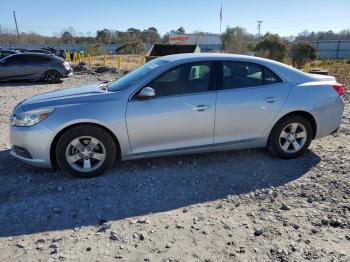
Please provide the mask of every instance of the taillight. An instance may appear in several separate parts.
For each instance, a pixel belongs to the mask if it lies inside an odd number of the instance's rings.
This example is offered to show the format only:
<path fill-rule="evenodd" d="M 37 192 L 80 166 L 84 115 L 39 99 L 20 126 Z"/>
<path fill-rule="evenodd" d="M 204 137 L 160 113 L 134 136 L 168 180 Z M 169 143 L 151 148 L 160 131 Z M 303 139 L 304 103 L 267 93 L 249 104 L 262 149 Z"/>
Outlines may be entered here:
<path fill-rule="evenodd" d="M 344 92 L 344 86 L 342 84 L 336 83 L 332 85 L 332 86 L 337 93 L 340 95 L 338 96 L 343 96 Z"/>
<path fill-rule="evenodd" d="M 65 61 L 61 64 L 66 68 L 70 68 L 70 64 L 66 61 Z"/>

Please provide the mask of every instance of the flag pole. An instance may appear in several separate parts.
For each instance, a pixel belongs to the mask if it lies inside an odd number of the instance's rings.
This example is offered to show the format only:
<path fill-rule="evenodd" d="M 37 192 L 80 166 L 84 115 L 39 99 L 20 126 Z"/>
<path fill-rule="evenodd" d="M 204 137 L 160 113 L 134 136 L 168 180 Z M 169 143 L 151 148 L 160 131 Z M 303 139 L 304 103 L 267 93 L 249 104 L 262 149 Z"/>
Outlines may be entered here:
<path fill-rule="evenodd" d="M 221 39 L 222 29 L 221 31 L 222 25 L 222 4 L 221 2 L 220 15 L 220 37 Z M 221 41 L 221 49 L 220 47 L 222 53 L 222 39 Z"/>
<path fill-rule="evenodd" d="M 220 15 L 220 35 L 221 35 L 222 21 L 222 4 L 221 2 Z"/>

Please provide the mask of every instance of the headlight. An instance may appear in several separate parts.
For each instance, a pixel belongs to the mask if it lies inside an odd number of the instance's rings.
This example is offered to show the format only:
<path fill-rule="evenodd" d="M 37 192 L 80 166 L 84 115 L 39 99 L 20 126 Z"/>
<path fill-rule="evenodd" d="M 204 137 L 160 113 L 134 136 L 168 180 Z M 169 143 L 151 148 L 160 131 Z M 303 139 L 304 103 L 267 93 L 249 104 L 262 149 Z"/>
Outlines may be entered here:
<path fill-rule="evenodd" d="M 32 126 L 40 122 L 45 119 L 52 113 L 54 109 L 53 108 L 51 109 L 44 109 L 29 111 L 23 112 L 18 114 L 11 117 L 12 125 L 17 126 Z"/>

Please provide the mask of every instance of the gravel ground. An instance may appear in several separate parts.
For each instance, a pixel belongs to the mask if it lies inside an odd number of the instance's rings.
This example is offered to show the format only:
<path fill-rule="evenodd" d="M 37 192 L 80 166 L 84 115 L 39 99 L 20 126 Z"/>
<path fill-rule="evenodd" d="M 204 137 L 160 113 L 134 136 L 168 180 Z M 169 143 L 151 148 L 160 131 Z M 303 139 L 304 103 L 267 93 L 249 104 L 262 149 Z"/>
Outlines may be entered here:
<path fill-rule="evenodd" d="M 28 167 L 9 156 L 8 127 L 8 117 L 13 107 L 20 101 L 29 96 L 47 91 L 96 82 L 101 75 L 80 74 L 64 80 L 62 84 L 50 85 L 35 83 L 13 82 L 0 84 L 0 261 L 207 261 L 350 261 L 350 114 L 348 97 L 342 125 L 337 134 L 313 142 L 308 152 L 296 160 L 284 160 L 274 159 L 262 149 L 201 154 L 131 161 L 118 164 L 104 176 L 87 180 L 77 179 L 49 170 L 41 170 Z M 113 79 L 114 75 L 102 75 L 108 79 Z"/>

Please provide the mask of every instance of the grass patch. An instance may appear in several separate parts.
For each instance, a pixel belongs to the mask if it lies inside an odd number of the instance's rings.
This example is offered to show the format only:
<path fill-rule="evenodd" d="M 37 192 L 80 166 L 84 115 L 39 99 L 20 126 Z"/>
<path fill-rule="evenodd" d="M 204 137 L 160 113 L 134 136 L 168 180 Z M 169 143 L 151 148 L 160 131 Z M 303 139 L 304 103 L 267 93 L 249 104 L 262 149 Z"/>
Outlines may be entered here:
<path fill-rule="evenodd" d="M 329 71 L 329 75 L 335 76 L 338 82 L 345 85 L 345 88 L 349 90 L 350 88 L 350 60 L 318 60 L 310 63 L 311 70 L 312 69 L 319 68 L 324 69 Z"/>

